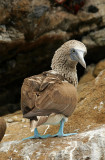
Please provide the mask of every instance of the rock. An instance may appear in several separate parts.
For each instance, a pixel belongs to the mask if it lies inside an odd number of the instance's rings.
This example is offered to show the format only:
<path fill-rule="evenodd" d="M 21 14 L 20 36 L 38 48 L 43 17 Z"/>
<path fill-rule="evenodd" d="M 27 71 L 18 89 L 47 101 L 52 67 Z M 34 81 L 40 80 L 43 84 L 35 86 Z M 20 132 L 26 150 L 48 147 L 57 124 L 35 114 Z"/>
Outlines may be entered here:
<path fill-rule="evenodd" d="M 4 119 L 2 118 L 0 118 L 0 141 L 1 141 L 5 133 L 6 129 L 6 123 Z"/>
<path fill-rule="evenodd" d="M 95 66 L 96 65 L 92 64 L 88 66 L 87 67 L 83 76 L 80 78 L 79 83 L 79 84 L 84 83 L 91 81 L 95 78 L 93 74 L 93 73 Z"/>
<path fill-rule="evenodd" d="M 55 160 L 65 160 L 63 159 L 70 160 L 68 159 L 77 160 L 81 159 L 86 160 L 96 160 L 105 159 L 105 154 L 104 150 L 105 146 L 105 126 L 104 124 L 101 128 L 97 128 L 97 129 L 82 133 L 77 135 L 78 136 L 73 136 L 66 138 L 55 138 L 32 140 L 27 140 L 26 142 L 22 141 L 17 141 L 17 140 L 9 142 L 5 142 L 1 144 L 0 145 L 0 152 L 2 160 L 8 159 L 9 157 L 12 159 L 19 159 L 24 160 L 29 159 L 42 160 L 40 159 Z"/>
<path fill-rule="evenodd" d="M 92 32 L 87 36 L 83 38 L 83 43 L 84 41 L 86 45 L 89 46 L 90 46 L 89 42 L 89 38 L 91 42 L 92 40 L 94 44 L 92 47 L 94 47 L 98 45 L 99 46 L 104 46 L 105 44 L 105 38 L 104 40 L 105 32 L 105 28 L 102 28 L 104 29 L 100 29 L 99 31 Z M 87 38 L 87 42 L 86 40 Z"/>
<path fill-rule="evenodd" d="M 104 69 L 105 69 L 105 59 L 101 61 L 96 65 L 96 66 L 93 73 L 95 77 Z"/>
<path fill-rule="evenodd" d="M 80 78 L 79 83 L 80 84 L 88 82 L 94 79 L 96 78 L 94 77 L 97 77 L 100 72 L 105 69 L 105 59 L 104 59 L 100 61 L 95 65 L 96 64 L 92 64 L 88 66 L 87 67 L 83 76 Z"/>
<path fill-rule="evenodd" d="M 104 70 L 99 73 L 99 74 L 95 79 L 89 82 L 85 82 L 81 84 L 79 84 L 78 88 L 78 92 L 79 98 L 77 107 L 73 114 L 65 125 L 64 131 L 65 133 L 72 132 L 78 132 L 78 134 L 74 136 L 57 138 L 39 139 L 34 139 L 32 140 L 20 141 L 24 138 L 32 135 L 34 134 L 30 132 L 29 125 L 29 121 L 26 121 L 22 119 L 22 115 L 21 111 L 15 112 L 15 113 L 4 116 L 5 118 L 6 119 L 15 117 L 21 119 L 21 121 L 15 121 L 12 123 L 7 123 L 8 126 L 5 137 L 4 137 L 2 142 L 0 145 L 0 151 L 1 159 L 3 160 L 11 158 L 14 159 L 25 159 L 23 160 L 30 159 L 54 159 L 61 160 L 65 159 L 80 160 L 78 159 L 89 160 L 87 159 L 96 160 L 105 159 L 104 149 L 105 147 L 105 91 L 105 70 Z M 42 126 L 38 128 L 40 134 L 53 134 L 57 132 L 58 130 L 58 126 Z"/>
<path fill-rule="evenodd" d="M 85 2 L 85 0 L 81 0 L 75 1 L 77 0 L 69 1 L 66 0 L 62 1 L 56 0 L 55 3 L 59 5 L 63 5 L 61 6 L 65 7 L 65 9 L 72 13 L 77 14 L 78 12 L 81 8 L 81 6 L 82 8 Z"/>
<path fill-rule="evenodd" d="M 6 121 L 9 123 L 11 123 L 15 121 L 11 118 L 10 118 Z"/>
<path fill-rule="evenodd" d="M 98 12 L 98 8 L 93 5 L 90 5 L 88 8 L 88 12 L 93 13 L 94 13 Z"/>

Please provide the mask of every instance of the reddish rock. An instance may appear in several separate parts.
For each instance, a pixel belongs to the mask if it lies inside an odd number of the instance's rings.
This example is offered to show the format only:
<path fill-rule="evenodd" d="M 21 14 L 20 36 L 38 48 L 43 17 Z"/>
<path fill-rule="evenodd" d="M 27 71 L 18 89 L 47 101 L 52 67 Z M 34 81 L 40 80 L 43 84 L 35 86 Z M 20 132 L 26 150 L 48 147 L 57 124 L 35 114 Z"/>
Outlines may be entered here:
<path fill-rule="evenodd" d="M 55 0 L 57 4 L 58 3 L 60 5 L 62 5 L 64 7 L 70 12 L 77 14 L 77 13 L 83 6 L 85 2 L 85 0 L 77 0 L 79 1 L 75 0 Z"/>

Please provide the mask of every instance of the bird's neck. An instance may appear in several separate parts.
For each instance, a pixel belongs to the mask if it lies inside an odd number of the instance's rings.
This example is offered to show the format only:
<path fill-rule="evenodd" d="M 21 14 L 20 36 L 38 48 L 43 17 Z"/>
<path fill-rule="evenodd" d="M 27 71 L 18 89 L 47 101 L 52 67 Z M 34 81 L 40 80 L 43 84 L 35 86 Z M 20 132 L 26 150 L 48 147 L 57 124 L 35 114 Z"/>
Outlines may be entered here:
<path fill-rule="evenodd" d="M 76 88 L 78 84 L 77 72 L 76 67 L 76 63 L 68 64 L 67 60 L 63 58 L 63 60 L 59 58 L 55 57 L 53 57 L 51 66 L 52 70 L 56 71 L 58 74 L 62 75 L 65 79 L 66 80 L 70 83 L 74 85 Z"/>

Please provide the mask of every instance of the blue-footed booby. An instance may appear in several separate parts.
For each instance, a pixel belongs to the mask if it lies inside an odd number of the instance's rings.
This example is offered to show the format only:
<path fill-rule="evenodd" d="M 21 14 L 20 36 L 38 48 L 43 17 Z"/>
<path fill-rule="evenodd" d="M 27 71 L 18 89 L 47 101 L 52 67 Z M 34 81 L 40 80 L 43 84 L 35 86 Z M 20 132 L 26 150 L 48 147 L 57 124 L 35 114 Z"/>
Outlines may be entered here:
<path fill-rule="evenodd" d="M 64 134 L 63 131 L 64 123 L 73 112 L 76 106 L 77 102 L 77 92 L 76 88 L 78 84 L 78 82 L 76 66 L 78 62 L 85 68 L 86 68 L 86 64 L 84 58 L 87 52 L 86 46 L 81 42 L 76 40 L 70 40 L 66 42 L 55 52 L 55 53 L 52 60 L 51 67 L 52 70 L 48 71 L 46 71 L 38 75 L 35 75 L 28 78 L 25 78 L 21 89 L 21 108 L 23 113 L 23 117 L 26 118 L 30 119 L 30 126 L 32 131 L 34 131 L 34 136 L 26 138 L 25 139 L 35 138 L 39 138 L 56 137 L 67 136 L 77 134 L 75 133 L 70 133 Z M 60 122 L 60 127 L 58 133 L 53 135 L 40 135 L 38 132 L 37 127 L 41 125 L 52 125 L 59 124 Z"/>

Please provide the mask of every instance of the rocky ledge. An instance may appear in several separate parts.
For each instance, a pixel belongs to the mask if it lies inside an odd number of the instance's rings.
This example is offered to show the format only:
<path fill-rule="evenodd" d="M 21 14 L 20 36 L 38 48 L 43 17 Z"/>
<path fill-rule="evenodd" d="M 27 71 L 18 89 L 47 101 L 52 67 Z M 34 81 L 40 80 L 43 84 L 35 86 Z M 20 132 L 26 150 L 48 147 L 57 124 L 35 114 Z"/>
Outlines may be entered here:
<path fill-rule="evenodd" d="M 46 160 L 44 159 L 51 160 L 80 160 L 78 159 L 87 160 L 100 160 L 105 159 L 105 125 L 102 125 L 100 128 L 86 132 L 78 134 L 79 135 L 69 137 L 67 138 L 55 138 L 43 139 L 24 141 L 11 141 L 0 144 L 0 154 L 2 158 L 2 160 L 9 159 L 15 159 L 20 160 L 18 159 L 25 160 Z"/>
<path fill-rule="evenodd" d="M 105 160 L 105 69 L 98 74 L 98 76 L 91 81 L 85 82 L 80 83 L 78 87 L 78 94 L 79 96 L 78 105 L 76 109 L 65 125 L 64 132 L 66 133 L 73 132 L 77 132 L 78 134 L 74 136 L 58 138 L 37 139 L 22 141 L 23 138 L 33 135 L 29 129 L 29 123 L 27 119 L 22 118 L 22 114 L 21 111 L 18 111 L 13 114 L 9 114 L 3 117 L 7 123 L 7 128 L 6 133 L 0 145 L 0 155 L 2 160 L 8 159 L 27 160 L 46 160 L 44 159 L 53 160 L 77 160 L 81 159 L 86 160 Z M 59 126 L 42 126 L 38 128 L 38 129 L 41 134 L 53 134 L 57 132 Z"/>

